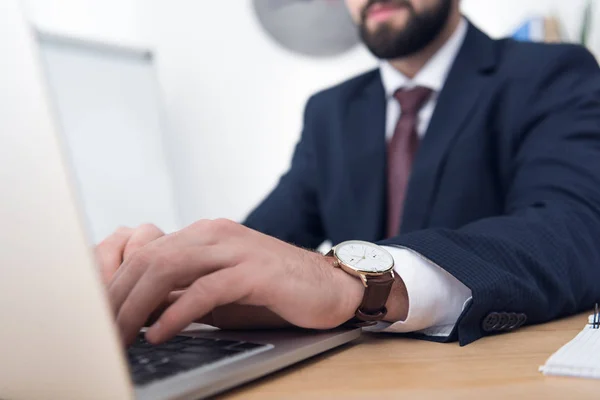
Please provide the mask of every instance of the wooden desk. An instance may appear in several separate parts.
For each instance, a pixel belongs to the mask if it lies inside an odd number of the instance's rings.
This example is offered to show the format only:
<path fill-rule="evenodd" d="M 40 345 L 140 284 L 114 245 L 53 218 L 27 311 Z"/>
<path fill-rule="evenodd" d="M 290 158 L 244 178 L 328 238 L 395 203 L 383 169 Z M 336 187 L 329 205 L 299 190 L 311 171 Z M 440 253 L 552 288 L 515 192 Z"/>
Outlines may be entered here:
<path fill-rule="evenodd" d="M 442 344 L 401 338 L 386 334 L 366 334 L 357 342 L 300 364 L 229 393 L 223 399 L 302 399 L 306 398 L 383 399 L 412 398 L 467 399 L 513 398 L 520 399 L 600 399 L 600 381 L 558 377 L 545 377 L 537 370 L 551 354 L 574 337 L 584 327 L 588 313 L 543 325 L 526 327 L 512 333 L 487 337 L 462 348 L 455 344 Z"/>

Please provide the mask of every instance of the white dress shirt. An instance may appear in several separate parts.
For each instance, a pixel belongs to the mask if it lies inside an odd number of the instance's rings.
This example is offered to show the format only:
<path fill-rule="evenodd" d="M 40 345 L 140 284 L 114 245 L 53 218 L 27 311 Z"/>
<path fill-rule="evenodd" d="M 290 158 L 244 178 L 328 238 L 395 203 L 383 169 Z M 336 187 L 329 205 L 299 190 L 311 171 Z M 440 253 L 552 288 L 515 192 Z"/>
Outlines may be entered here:
<path fill-rule="evenodd" d="M 446 271 L 412 250 L 397 247 L 385 246 L 394 258 L 396 272 L 403 280 L 408 293 L 409 308 L 406 320 L 391 324 L 382 323 L 367 329 L 390 332 L 417 332 L 432 336 L 448 336 L 454 327 L 462 311 L 472 295 L 471 290 Z M 449 72 L 467 34 L 467 22 L 463 19 L 451 37 L 445 44 L 427 63 L 413 79 L 409 79 L 393 67 L 387 62 L 381 62 L 380 71 L 387 101 L 386 138 L 391 140 L 401 113 L 400 103 L 394 98 L 394 93 L 401 88 L 409 89 L 415 86 L 423 86 L 432 90 L 432 95 L 420 111 L 417 131 L 420 138 L 424 137 L 436 106 L 438 96 L 444 85 Z"/>

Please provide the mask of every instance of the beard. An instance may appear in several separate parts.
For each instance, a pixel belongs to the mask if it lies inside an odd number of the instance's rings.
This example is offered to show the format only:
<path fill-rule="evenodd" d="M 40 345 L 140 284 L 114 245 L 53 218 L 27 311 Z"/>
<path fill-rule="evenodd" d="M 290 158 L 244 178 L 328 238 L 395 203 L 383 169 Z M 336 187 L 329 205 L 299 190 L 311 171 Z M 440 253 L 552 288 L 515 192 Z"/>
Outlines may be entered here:
<path fill-rule="evenodd" d="M 371 53 L 380 59 L 393 59 L 405 57 L 417 53 L 425 48 L 438 37 L 446 25 L 451 14 L 452 0 L 441 0 L 437 6 L 417 14 L 409 0 L 370 0 L 362 11 L 359 32 L 362 40 Z M 369 31 L 366 22 L 369 8 L 375 4 L 389 4 L 406 7 L 410 14 L 405 26 L 401 28 L 395 28 L 389 23 L 380 24 L 375 31 Z"/>

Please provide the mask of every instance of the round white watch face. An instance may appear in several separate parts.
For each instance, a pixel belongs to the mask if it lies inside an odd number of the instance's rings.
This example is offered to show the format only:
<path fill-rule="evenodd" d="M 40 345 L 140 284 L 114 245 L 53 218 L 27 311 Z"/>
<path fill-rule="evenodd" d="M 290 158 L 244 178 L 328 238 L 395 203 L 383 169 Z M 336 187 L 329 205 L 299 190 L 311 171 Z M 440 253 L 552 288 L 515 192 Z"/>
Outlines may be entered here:
<path fill-rule="evenodd" d="M 368 242 L 358 241 L 348 241 L 337 246 L 335 252 L 337 257 L 345 264 L 356 270 L 373 273 L 382 273 L 390 270 L 393 266 L 393 258 L 388 252 L 381 247 Z"/>

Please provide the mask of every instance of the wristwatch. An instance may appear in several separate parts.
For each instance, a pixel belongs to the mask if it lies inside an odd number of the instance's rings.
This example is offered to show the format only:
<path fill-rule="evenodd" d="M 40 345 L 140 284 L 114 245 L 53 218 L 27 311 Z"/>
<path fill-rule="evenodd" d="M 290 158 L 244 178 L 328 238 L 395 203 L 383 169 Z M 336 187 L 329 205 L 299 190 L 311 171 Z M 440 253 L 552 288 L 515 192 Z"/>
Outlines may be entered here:
<path fill-rule="evenodd" d="M 385 305 L 389 296 L 394 280 L 394 260 L 390 253 L 380 246 L 364 241 L 347 241 L 334 246 L 325 256 L 333 258 L 333 266 L 341 269 L 347 273 L 360 279 L 365 287 L 363 299 L 354 316 L 346 325 L 363 326 L 373 325 L 384 318 L 387 312 Z"/>

